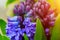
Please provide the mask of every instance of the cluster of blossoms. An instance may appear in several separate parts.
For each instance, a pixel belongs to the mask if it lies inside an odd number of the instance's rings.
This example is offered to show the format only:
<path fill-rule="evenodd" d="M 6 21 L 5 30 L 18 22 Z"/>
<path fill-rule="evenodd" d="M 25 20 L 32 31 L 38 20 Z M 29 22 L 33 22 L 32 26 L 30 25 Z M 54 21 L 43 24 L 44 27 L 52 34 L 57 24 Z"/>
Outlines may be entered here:
<path fill-rule="evenodd" d="M 50 9 L 50 4 L 48 3 L 44 0 L 39 0 L 36 2 L 33 0 L 25 0 L 24 2 L 20 2 L 20 4 L 16 4 L 13 10 L 13 11 L 15 15 L 15 16 L 11 18 L 12 17 L 8 17 L 8 22 L 6 26 L 6 32 L 8 37 L 12 40 L 24 40 L 24 34 L 26 34 L 28 36 L 29 40 L 34 40 L 34 36 L 36 29 L 36 19 L 39 18 L 40 19 L 45 30 L 46 35 L 49 36 L 49 30 L 50 26 L 53 26 L 55 21 L 56 16 L 55 15 L 54 10 L 50 10 L 49 7 Z M 47 40 L 48 40 L 48 39 L 47 38 Z"/>
<path fill-rule="evenodd" d="M 30 37 L 34 36 L 36 24 L 37 23 L 31 22 L 30 18 L 25 18 L 24 22 L 23 23 L 24 27 L 21 27 L 20 22 L 22 21 L 20 20 L 21 18 L 17 16 L 15 16 L 11 18 L 9 16 L 8 18 L 8 22 L 6 26 L 6 33 L 8 37 L 12 40 L 23 40 L 24 33 L 25 34 L 31 39 L 29 40 L 33 39 L 32 40 L 34 39 Z M 19 18 L 20 18 L 20 19 L 19 20 Z"/>

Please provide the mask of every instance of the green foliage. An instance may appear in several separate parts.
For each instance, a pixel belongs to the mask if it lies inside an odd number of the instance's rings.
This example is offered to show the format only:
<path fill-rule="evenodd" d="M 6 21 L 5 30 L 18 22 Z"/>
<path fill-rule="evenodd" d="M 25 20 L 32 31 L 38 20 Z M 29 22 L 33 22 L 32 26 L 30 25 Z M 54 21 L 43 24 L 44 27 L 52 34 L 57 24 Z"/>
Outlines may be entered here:
<path fill-rule="evenodd" d="M 7 0 L 6 6 L 7 6 L 17 0 Z"/>
<path fill-rule="evenodd" d="M 8 37 L 4 35 L 5 36 L 0 35 L 0 40 L 9 40 L 9 38 Z"/>
<path fill-rule="evenodd" d="M 44 31 L 43 33 L 42 40 L 47 40 L 46 35 L 45 36 Z"/>
<path fill-rule="evenodd" d="M 26 34 L 24 34 L 24 40 L 29 40 Z"/>
<path fill-rule="evenodd" d="M 6 26 L 6 22 L 4 20 L 0 19 L 0 27 L 3 34 L 6 34 L 5 28 Z"/>
<path fill-rule="evenodd" d="M 55 22 L 55 23 L 54 27 L 52 31 L 51 40 L 60 40 L 60 14 L 59 14 Z"/>
<path fill-rule="evenodd" d="M 0 40 L 9 40 L 9 39 L 6 35 L 6 31 L 5 30 L 6 26 L 6 22 L 4 20 L 0 19 Z"/>
<path fill-rule="evenodd" d="M 0 33 L 0 40 L 2 40 L 2 37 Z"/>
<path fill-rule="evenodd" d="M 46 40 L 45 33 L 44 35 L 44 30 L 40 20 L 38 19 L 37 18 L 36 25 L 36 32 L 34 38 L 34 40 Z"/>

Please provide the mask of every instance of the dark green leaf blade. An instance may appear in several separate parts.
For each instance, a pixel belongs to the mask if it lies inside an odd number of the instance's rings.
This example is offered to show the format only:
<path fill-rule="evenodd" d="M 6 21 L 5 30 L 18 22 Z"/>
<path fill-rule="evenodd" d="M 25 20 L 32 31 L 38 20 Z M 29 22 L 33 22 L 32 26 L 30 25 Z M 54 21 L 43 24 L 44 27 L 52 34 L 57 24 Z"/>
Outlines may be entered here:
<path fill-rule="evenodd" d="M 45 33 L 43 32 L 42 40 L 47 40 Z"/>
<path fill-rule="evenodd" d="M 36 25 L 36 32 L 34 38 L 34 40 L 46 40 L 45 33 L 44 35 L 44 30 L 40 20 L 38 19 L 37 18 Z"/>
<path fill-rule="evenodd" d="M 55 22 L 55 23 L 54 27 L 52 31 L 51 40 L 60 40 L 60 14 L 59 14 Z"/>
<path fill-rule="evenodd" d="M 29 40 L 26 34 L 24 34 L 24 40 Z"/>
<path fill-rule="evenodd" d="M 3 34 L 6 34 L 5 28 L 6 26 L 6 22 L 4 20 L 0 19 L 0 27 Z"/>
<path fill-rule="evenodd" d="M 2 40 L 2 37 L 0 33 L 0 40 Z"/>

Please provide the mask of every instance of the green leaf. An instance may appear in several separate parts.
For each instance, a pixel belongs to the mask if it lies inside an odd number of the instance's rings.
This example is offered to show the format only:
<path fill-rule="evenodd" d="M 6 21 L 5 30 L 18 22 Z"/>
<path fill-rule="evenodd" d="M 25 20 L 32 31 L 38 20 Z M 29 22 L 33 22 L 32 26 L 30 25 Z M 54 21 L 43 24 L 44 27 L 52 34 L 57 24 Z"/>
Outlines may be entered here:
<path fill-rule="evenodd" d="M 42 40 L 47 40 L 45 33 L 43 32 Z"/>
<path fill-rule="evenodd" d="M 0 29 L 0 35 L 4 35 L 3 34 L 1 30 L 1 27 Z"/>
<path fill-rule="evenodd" d="M 60 40 L 60 14 L 59 14 L 55 22 L 55 24 L 52 31 L 51 40 Z"/>
<path fill-rule="evenodd" d="M 38 19 L 37 18 L 36 25 L 36 32 L 34 38 L 34 40 L 46 40 L 45 33 L 44 35 L 44 30 L 40 20 Z"/>
<path fill-rule="evenodd" d="M 0 19 L 0 28 L 3 34 L 6 34 L 5 28 L 6 26 L 6 22 L 4 20 Z"/>
<path fill-rule="evenodd" d="M 17 0 L 7 0 L 6 6 L 7 6 Z"/>
<path fill-rule="evenodd" d="M 0 35 L 0 40 L 11 40 L 6 36 L 4 36 Z"/>
<path fill-rule="evenodd" d="M 2 40 L 2 37 L 0 33 L 0 40 Z"/>
<path fill-rule="evenodd" d="M 2 39 L 5 40 L 11 40 L 6 36 L 2 36 Z"/>
<path fill-rule="evenodd" d="M 26 35 L 25 33 L 24 35 L 24 40 L 29 40 L 27 36 Z"/>

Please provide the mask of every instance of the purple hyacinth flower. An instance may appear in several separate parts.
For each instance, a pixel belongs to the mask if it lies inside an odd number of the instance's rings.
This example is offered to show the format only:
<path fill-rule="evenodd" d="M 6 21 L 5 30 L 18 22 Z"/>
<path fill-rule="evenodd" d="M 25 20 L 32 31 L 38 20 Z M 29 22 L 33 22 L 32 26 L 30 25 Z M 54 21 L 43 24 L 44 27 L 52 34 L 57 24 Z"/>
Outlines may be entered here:
<path fill-rule="evenodd" d="M 18 6 L 18 4 L 16 4 L 13 10 L 14 14 L 19 15 L 20 15 L 20 16 L 24 14 L 24 8 L 25 10 L 24 3 L 25 2 L 21 2 Z"/>
<path fill-rule="evenodd" d="M 23 24 L 25 25 L 30 24 L 31 20 L 31 18 L 25 18 Z"/>
<path fill-rule="evenodd" d="M 22 36 L 24 35 L 24 30 L 20 28 L 19 22 L 21 21 L 18 20 L 18 16 L 15 16 L 11 18 L 8 18 L 8 22 L 6 26 L 6 32 L 7 36 L 11 39 L 9 40 L 22 40 Z M 21 37 L 20 38 L 20 36 L 21 36 Z"/>
<path fill-rule="evenodd" d="M 35 29 L 36 25 L 35 23 L 30 23 L 29 25 L 25 25 L 25 30 L 28 37 L 34 36 L 31 34 L 35 34 L 36 27 Z"/>
<path fill-rule="evenodd" d="M 14 22 L 19 21 L 17 16 L 13 16 L 15 17 L 8 17 L 8 21 L 10 22 Z"/>
<path fill-rule="evenodd" d="M 31 22 L 31 19 L 29 18 L 25 18 L 24 23 L 23 23 L 25 26 L 25 30 L 26 34 L 29 38 L 31 40 L 32 38 L 34 40 L 34 38 L 33 38 L 36 30 L 36 23 L 35 22 Z"/>

